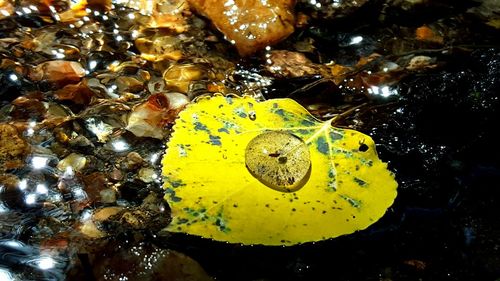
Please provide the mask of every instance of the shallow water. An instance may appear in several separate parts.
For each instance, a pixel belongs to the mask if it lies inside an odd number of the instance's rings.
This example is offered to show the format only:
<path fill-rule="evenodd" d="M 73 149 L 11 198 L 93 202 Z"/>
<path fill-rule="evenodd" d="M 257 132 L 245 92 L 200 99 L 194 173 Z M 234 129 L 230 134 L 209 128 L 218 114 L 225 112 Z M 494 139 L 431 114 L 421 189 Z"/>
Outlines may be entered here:
<path fill-rule="evenodd" d="M 500 157 L 495 136 L 499 121 L 500 69 L 499 31 L 486 23 L 490 19 L 467 11 L 478 3 L 466 1 L 460 7 L 444 1 L 407 7 L 395 1 L 373 1 L 336 19 L 324 5 L 321 10 L 301 0 L 296 10 L 311 16 L 307 28 L 299 29 L 287 40 L 252 57 L 243 59 L 202 18 L 194 17 L 189 20 L 190 30 L 180 34 L 148 27 L 148 19 L 136 11 L 117 2 L 111 11 L 88 7 L 87 16 L 63 23 L 59 15 L 66 10 L 65 2 L 55 2 L 47 7 L 38 2 L 21 1 L 10 8 L 5 4 L 0 22 L 0 121 L 2 137 L 0 180 L 0 280 L 156 280 L 157 276 L 176 276 L 182 280 L 327 280 L 495 280 L 500 278 L 500 230 L 498 222 L 499 198 L 495 190 L 500 178 Z M 357 106 L 358 110 L 344 117 L 336 126 L 353 128 L 370 135 L 376 142 L 380 158 L 388 163 L 399 183 L 397 200 L 382 219 L 364 231 L 330 240 L 289 247 L 244 246 L 228 244 L 180 234 L 166 234 L 159 231 L 170 222 L 168 205 L 162 199 L 160 161 L 172 123 L 182 104 L 199 95 L 221 91 L 228 94 L 250 94 L 260 99 L 287 97 L 295 98 L 319 118 L 326 119 Z M 352 68 L 346 76 L 327 76 L 321 71 L 298 76 L 270 73 L 266 60 L 274 49 L 303 52 L 311 62 L 304 64 L 314 69 L 334 63 Z M 152 129 L 133 129 L 131 113 L 143 110 L 152 122 Z M 424 25 L 437 29 L 441 37 L 428 41 L 416 39 L 415 29 Z M 81 66 L 57 65 L 52 73 L 41 64 L 54 60 L 79 62 Z M 410 70 L 407 62 L 417 55 L 429 57 L 431 62 Z M 140 53 L 169 55 L 152 63 Z M 375 59 L 355 67 L 358 61 L 375 53 L 381 55 Z M 109 213 L 107 219 L 99 220 L 95 214 L 103 210 Z M 136 38 L 159 39 L 155 44 L 144 43 Z M 179 50 L 183 56 L 176 64 L 171 62 Z M 183 71 L 193 78 L 187 81 L 177 75 Z M 178 271 L 186 267 L 189 275 Z M 159 111 L 166 114 L 154 118 Z"/>

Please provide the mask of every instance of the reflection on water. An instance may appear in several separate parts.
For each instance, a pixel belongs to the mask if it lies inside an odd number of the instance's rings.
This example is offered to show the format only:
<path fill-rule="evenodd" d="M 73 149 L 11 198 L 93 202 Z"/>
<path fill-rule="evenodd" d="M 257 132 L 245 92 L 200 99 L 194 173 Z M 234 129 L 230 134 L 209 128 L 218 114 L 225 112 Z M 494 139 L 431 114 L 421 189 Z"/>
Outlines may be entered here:
<path fill-rule="evenodd" d="M 0 241 L 0 255 L 2 258 L 0 262 L 0 274 L 1 280 L 11 281 L 24 280 L 64 280 L 64 270 L 67 265 L 67 259 L 63 256 L 56 253 L 52 253 L 48 251 L 42 251 L 39 249 L 22 243 L 16 240 L 8 240 L 4 239 Z"/>

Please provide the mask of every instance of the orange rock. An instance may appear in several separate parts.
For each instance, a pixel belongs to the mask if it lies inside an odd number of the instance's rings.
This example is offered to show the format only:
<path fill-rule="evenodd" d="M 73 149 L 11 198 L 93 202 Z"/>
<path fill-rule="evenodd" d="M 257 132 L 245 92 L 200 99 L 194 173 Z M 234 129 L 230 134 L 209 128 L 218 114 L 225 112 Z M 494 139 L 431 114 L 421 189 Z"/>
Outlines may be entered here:
<path fill-rule="evenodd" d="M 215 26 L 222 32 L 229 41 L 235 45 L 240 55 L 245 56 L 250 55 L 261 49 L 274 44 L 284 39 L 291 34 L 294 30 L 295 17 L 292 11 L 295 4 L 295 0 L 227 0 L 223 1 L 217 0 L 188 0 L 189 4 L 194 8 L 196 12 L 205 16 L 210 19 Z"/>
<path fill-rule="evenodd" d="M 80 82 L 81 83 L 67 85 L 61 89 L 56 90 L 54 94 L 55 98 L 59 100 L 66 100 L 71 101 L 76 104 L 83 105 L 87 105 L 90 103 L 91 99 L 94 94 L 92 90 L 88 87 L 86 83 Z"/>
<path fill-rule="evenodd" d="M 10 16 L 14 13 L 15 9 L 11 2 L 7 0 L 0 0 L 0 20 L 1 20 Z"/>
<path fill-rule="evenodd" d="M 416 29 L 416 39 L 420 41 L 424 41 L 437 43 L 442 44 L 444 40 L 442 36 L 436 34 L 432 29 L 427 26 L 424 25 Z"/>
<path fill-rule="evenodd" d="M 58 86 L 62 86 L 68 84 L 79 82 L 82 77 L 85 76 L 85 70 L 80 63 L 72 61 L 57 60 L 53 60 L 42 63 L 33 68 L 29 75 L 30 79 L 34 81 L 40 81 L 45 80 L 50 82 Z"/>

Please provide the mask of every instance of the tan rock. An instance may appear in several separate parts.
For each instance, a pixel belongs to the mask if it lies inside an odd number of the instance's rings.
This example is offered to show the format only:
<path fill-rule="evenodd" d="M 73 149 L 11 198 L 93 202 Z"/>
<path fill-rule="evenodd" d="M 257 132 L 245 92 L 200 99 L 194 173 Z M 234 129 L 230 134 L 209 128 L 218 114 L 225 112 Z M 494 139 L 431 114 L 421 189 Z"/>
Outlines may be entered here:
<path fill-rule="evenodd" d="M 215 26 L 221 31 L 230 42 L 234 43 L 240 55 L 245 56 L 249 55 L 267 46 L 272 45 L 284 39 L 294 31 L 294 26 L 295 18 L 292 11 L 295 3 L 295 0 L 227 0 L 223 1 L 217 0 L 188 0 L 189 4 L 193 7 L 196 12 L 205 16 L 210 19 Z"/>
<path fill-rule="evenodd" d="M 270 72 L 277 76 L 287 77 L 289 78 L 306 76 L 307 75 L 314 75 L 319 73 L 319 67 L 311 62 L 305 55 L 301 53 L 281 50 L 277 51 L 272 51 L 268 59 L 270 63 L 266 65 L 266 69 Z"/>
<path fill-rule="evenodd" d="M 4 123 L 0 123 L 0 161 L 3 165 L 0 165 L 0 171 L 9 167 L 12 165 L 17 166 L 15 162 L 21 162 L 29 151 L 29 146 L 24 139 L 20 137 L 18 132 L 14 126 Z"/>

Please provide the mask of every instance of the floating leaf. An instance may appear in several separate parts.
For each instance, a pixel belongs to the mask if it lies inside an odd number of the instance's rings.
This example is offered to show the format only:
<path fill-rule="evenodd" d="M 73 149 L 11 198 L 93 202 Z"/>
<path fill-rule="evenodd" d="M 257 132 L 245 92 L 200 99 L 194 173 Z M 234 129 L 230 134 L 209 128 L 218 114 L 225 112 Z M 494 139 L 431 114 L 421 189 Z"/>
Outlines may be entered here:
<path fill-rule="evenodd" d="M 392 173 L 387 170 L 386 164 L 378 159 L 373 140 L 368 136 L 353 130 L 335 128 L 331 126 L 331 121 L 323 122 L 317 120 L 303 107 L 291 99 L 273 99 L 260 103 L 249 97 L 230 97 L 216 96 L 211 98 L 203 98 L 190 105 L 179 114 L 162 163 L 166 198 L 172 210 L 173 220 L 167 230 L 174 232 L 181 232 L 233 243 L 275 245 L 289 245 L 332 238 L 364 229 L 378 220 L 395 199 L 397 184 Z"/>

